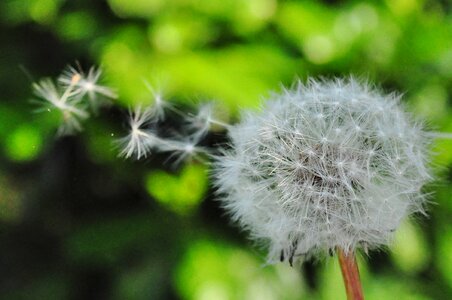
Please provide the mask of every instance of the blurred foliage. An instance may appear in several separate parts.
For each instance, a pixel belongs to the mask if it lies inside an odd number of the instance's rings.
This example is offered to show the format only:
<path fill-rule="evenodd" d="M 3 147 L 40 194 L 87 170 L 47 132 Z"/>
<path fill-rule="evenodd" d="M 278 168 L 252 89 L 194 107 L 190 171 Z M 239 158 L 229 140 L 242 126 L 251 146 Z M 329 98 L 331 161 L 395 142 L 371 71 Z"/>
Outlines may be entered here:
<path fill-rule="evenodd" d="M 452 132 L 452 18 L 450 1 L 436 0 L 338 1 L 217 0 L 116 0 L 100 1 L 78 0 L 2 0 L 0 4 L 0 81 L 2 88 L 0 132 L 0 294 L 6 299 L 345 299 L 341 275 L 336 261 L 330 259 L 324 264 L 305 263 L 300 269 L 283 265 L 265 266 L 262 252 L 256 250 L 229 221 L 217 203 L 208 182 L 207 170 L 198 163 L 172 169 L 160 155 L 138 162 L 117 160 L 112 140 L 125 134 L 125 108 L 135 103 L 153 101 L 142 80 L 161 88 L 166 98 L 186 106 L 209 99 L 216 99 L 223 119 L 235 120 L 240 107 L 257 107 L 261 98 L 298 78 L 355 74 L 378 83 L 386 90 L 403 92 L 406 105 L 415 115 L 426 119 L 427 125 L 437 131 Z M 452 170 L 452 140 L 439 140 L 432 146 L 436 153 L 433 164 L 440 179 L 425 190 L 432 193 L 429 218 L 406 222 L 397 233 L 392 251 L 375 252 L 360 262 L 367 299 L 448 299 L 452 297 Z M 50 114 L 33 113 L 31 81 L 46 76 L 56 76 L 64 66 L 77 60 L 86 68 L 93 64 L 103 66 L 106 83 L 116 88 L 120 96 L 116 104 L 103 110 L 85 125 L 85 131 L 77 136 L 56 139 L 54 135 L 58 120 Z M 210 144 L 225 141 L 222 132 L 207 137 Z"/>
<path fill-rule="evenodd" d="M 168 209 L 180 214 L 184 214 L 189 213 L 198 206 L 204 197 L 207 187 L 207 174 L 204 166 L 200 164 L 190 164 L 182 168 L 180 176 L 174 176 L 162 171 L 155 171 L 150 173 L 146 179 L 146 186 L 149 193 L 158 202 Z"/>
<path fill-rule="evenodd" d="M 262 261 L 245 250 L 233 245 L 224 244 L 224 242 L 216 240 L 203 239 L 193 241 L 187 250 L 176 272 L 175 279 L 177 288 L 183 299 L 299 299 L 307 294 L 299 273 L 293 272 L 288 265 L 279 265 L 273 268 L 262 268 Z"/>

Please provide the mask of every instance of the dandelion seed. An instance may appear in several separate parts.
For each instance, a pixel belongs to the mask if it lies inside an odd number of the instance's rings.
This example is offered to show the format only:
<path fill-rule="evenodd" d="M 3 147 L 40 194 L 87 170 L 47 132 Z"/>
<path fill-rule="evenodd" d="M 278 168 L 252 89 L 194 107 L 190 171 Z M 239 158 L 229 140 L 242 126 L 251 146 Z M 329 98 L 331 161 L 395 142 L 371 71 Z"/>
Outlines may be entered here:
<path fill-rule="evenodd" d="M 183 137 L 163 140 L 162 141 L 158 151 L 165 152 L 171 152 L 168 158 L 168 160 L 174 159 L 173 164 L 176 166 L 185 161 L 192 159 L 201 159 L 200 156 L 202 154 L 207 154 L 207 150 L 205 148 L 198 146 L 199 140 L 191 136 Z"/>
<path fill-rule="evenodd" d="M 118 144 L 122 149 L 119 155 L 127 158 L 134 156 L 138 159 L 145 157 L 150 153 L 152 149 L 159 146 L 163 141 L 150 129 L 145 127 L 152 121 L 153 113 L 150 108 L 142 109 L 141 106 L 137 106 L 133 112 L 130 112 L 129 124 L 130 128 L 129 134 L 125 137 L 118 140 Z"/>
<path fill-rule="evenodd" d="M 166 115 L 166 110 L 168 109 L 172 109 L 172 107 L 171 103 L 165 100 L 161 91 L 154 89 L 147 81 L 143 81 L 146 87 L 151 93 L 153 97 L 154 102 L 152 108 L 149 110 L 151 111 L 154 118 L 158 121 L 162 121 L 165 119 Z"/>
<path fill-rule="evenodd" d="M 74 84 L 70 85 L 61 92 L 51 79 L 45 79 L 33 84 L 33 88 L 38 99 L 36 103 L 42 107 L 40 110 L 50 112 L 54 109 L 61 113 L 61 124 L 58 130 L 58 135 L 67 135 L 82 130 L 81 121 L 88 118 L 89 114 L 84 107 L 81 106 L 78 99 L 76 98 L 78 93 L 74 88 Z"/>
<path fill-rule="evenodd" d="M 204 137 L 209 131 L 213 125 L 218 125 L 225 128 L 229 128 L 229 125 L 222 122 L 214 118 L 214 103 L 210 102 L 200 105 L 197 114 L 190 114 L 186 117 L 187 129 L 195 139 L 200 139 Z"/>
<path fill-rule="evenodd" d="M 70 66 L 58 79 L 60 83 L 67 87 L 72 86 L 75 88 L 75 92 L 81 98 L 87 94 L 89 101 L 90 105 L 94 111 L 97 111 L 99 106 L 101 103 L 99 100 L 98 95 L 101 95 L 107 98 L 112 99 L 116 99 L 117 97 L 116 93 L 112 89 L 102 85 L 98 84 L 102 71 L 100 68 L 91 67 L 86 75 L 81 71 L 77 71 L 75 68 Z"/>

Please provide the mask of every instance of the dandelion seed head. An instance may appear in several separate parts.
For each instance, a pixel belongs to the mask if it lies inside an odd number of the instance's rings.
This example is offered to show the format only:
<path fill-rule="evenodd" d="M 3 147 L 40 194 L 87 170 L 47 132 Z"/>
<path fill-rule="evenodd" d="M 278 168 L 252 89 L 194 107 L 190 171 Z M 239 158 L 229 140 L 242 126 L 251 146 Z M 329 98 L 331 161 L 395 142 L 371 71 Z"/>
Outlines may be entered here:
<path fill-rule="evenodd" d="M 214 171 L 215 183 L 222 198 L 222 203 L 234 220 L 250 233 L 252 239 L 263 241 L 268 247 L 270 261 L 310 258 L 329 253 L 339 247 L 347 251 L 354 251 L 359 248 L 374 249 L 388 244 L 401 221 L 412 213 L 423 212 L 425 197 L 420 191 L 423 185 L 431 179 L 428 163 L 428 137 L 420 125 L 403 108 L 396 94 L 384 95 L 371 86 L 351 78 L 347 80 L 319 81 L 312 80 L 306 85 L 300 83 L 280 94 L 273 94 L 263 106 L 260 112 L 248 112 L 244 114 L 241 122 L 229 128 L 231 148 L 216 158 Z M 375 114 L 382 109 L 385 113 Z"/>

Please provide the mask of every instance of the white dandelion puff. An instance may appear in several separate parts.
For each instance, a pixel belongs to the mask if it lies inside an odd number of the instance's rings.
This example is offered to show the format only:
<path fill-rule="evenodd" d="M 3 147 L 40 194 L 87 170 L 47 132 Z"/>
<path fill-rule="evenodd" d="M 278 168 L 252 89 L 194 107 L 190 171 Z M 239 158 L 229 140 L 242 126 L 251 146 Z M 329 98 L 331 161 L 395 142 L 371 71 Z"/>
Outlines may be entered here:
<path fill-rule="evenodd" d="M 273 94 L 260 112 L 245 112 L 241 122 L 229 128 L 230 148 L 217 158 L 214 167 L 215 183 L 222 198 L 222 203 L 234 220 L 250 233 L 253 239 L 265 242 L 268 247 L 269 261 L 284 260 L 301 260 L 342 249 L 346 252 L 352 252 L 358 249 L 374 249 L 388 244 L 402 220 L 412 213 L 424 213 L 425 196 L 421 192 L 421 187 L 431 179 L 428 163 L 428 134 L 404 110 L 396 94 L 384 95 L 374 88 L 351 78 L 347 80 L 321 81 L 310 81 L 307 85 L 299 84 L 278 94 Z"/>

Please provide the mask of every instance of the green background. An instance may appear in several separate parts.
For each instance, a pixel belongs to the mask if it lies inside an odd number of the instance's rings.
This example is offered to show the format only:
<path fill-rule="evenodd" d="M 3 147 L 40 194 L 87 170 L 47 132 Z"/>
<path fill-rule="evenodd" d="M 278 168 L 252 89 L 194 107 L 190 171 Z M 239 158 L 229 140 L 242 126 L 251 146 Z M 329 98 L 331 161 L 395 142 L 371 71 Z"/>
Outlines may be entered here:
<path fill-rule="evenodd" d="M 452 23 L 451 4 L 448 0 L 325 1 L 227 0 L 117 0 L 101 1 L 79 0 L 1 0 L 0 8 L 0 296 L 6 299 L 345 299 L 338 263 L 333 259 L 292 268 L 284 264 L 265 266 L 265 253 L 256 248 L 227 218 L 216 200 L 204 166 L 192 163 L 176 169 L 163 163 L 166 157 L 159 155 L 140 161 L 118 159 L 112 142 L 127 132 L 126 107 L 141 102 L 152 103 L 152 98 L 143 83 L 143 79 L 163 89 L 166 98 L 185 106 L 215 98 L 225 120 L 236 121 L 238 109 L 257 107 L 261 98 L 298 78 L 305 79 L 309 76 L 346 76 L 353 74 L 377 83 L 387 92 L 403 92 L 407 108 L 422 119 L 435 131 L 452 132 Z M 452 140 L 435 141 L 433 164 L 438 179 L 425 190 L 432 193 L 429 218 L 418 216 L 406 222 L 398 231 L 390 251 L 371 252 L 370 257 L 359 257 L 366 299 L 447 299 L 452 297 Z M 105 83 L 116 89 L 120 96 L 115 104 L 84 124 L 85 130 L 77 136 L 56 138 L 58 119 L 33 112 L 31 82 L 46 76 L 56 77 L 64 67 L 76 61 L 86 68 L 92 65 L 103 66 Z M 205 143 L 225 141 L 223 132 L 215 132 Z"/>

